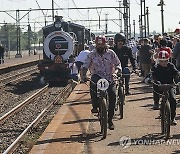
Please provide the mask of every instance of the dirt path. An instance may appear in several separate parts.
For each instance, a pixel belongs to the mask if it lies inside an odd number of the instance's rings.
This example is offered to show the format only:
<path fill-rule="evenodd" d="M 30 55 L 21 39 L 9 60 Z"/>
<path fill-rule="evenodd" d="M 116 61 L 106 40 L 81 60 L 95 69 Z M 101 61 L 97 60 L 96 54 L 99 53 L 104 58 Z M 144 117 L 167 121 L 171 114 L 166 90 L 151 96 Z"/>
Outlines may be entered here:
<path fill-rule="evenodd" d="M 101 140 L 101 136 L 98 133 L 100 129 L 99 126 L 99 122 L 97 121 L 90 122 L 89 131 L 90 135 L 88 135 L 89 139 L 85 144 L 83 153 L 104 154 L 108 154 L 131 153 L 136 154 L 153 153 L 180 153 L 180 108 L 177 106 L 177 114 L 176 119 L 178 123 L 177 126 L 171 126 L 171 137 L 166 143 L 163 138 L 163 136 L 159 133 L 161 132 L 160 127 L 160 121 L 161 120 L 157 119 L 159 112 L 152 109 L 153 102 L 152 97 L 152 91 L 151 87 L 140 82 L 142 80 L 134 74 L 131 78 L 131 86 L 130 84 L 132 95 L 126 97 L 126 103 L 124 107 L 124 119 L 120 120 L 117 114 L 114 119 L 115 129 L 116 130 L 112 131 L 108 130 L 108 135 L 105 140 Z M 97 119 L 93 114 L 91 119 Z M 120 140 L 122 141 L 120 145 Z"/>

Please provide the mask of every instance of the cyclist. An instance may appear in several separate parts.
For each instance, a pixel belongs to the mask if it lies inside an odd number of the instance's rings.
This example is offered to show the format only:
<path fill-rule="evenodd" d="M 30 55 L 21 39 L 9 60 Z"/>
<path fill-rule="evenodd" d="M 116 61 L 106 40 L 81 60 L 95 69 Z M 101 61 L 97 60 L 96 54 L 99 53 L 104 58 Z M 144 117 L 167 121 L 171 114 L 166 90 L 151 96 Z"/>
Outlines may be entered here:
<path fill-rule="evenodd" d="M 128 67 L 128 62 L 129 58 L 132 65 L 134 71 L 135 69 L 136 71 L 135 60 L 133 57 L 131 48 L 126 46 L 125 44 L 126 40 L 126 38 L 124 34 L 122 33 L 118 33 L 115 35 L 114 42 L 115 40 L 115 45 L 113 49 L 115 53 L 116 53 L 118 57 L 121 62 L 122 66 L 122 74 L 125 67 L 126 72 L 130 74 L 130 71 L 127 71 Z M 130 95 L 131 93 L 129 91 L 129 85 L 130 75 L 125 77 L 125 95 Z"/>
<path fill-rule="evenodd" d="M 162 84 L 173 84 L 175 79 L 177 75 L 179 76 L 180 74 L 176 68 L 174 64 L 169 62 L 170 55 L 169 54 L 167 51 L 160 51 L 158 55 L 158 64 L 153 66 L 152 71 L 152 75 L 153 79 L 155 82 L 158 81 Z M 176 116 L 176 100 L 175 91 L 175 87 L 174 87 L 170 89 L 168 93 L 169 93 L 169 99 L 171 111 L 171 125 L 176 125 L 175 114 Z M 159 95 L 158 93 L 160 93 L 156 88 L 154 85 L 153 89 L 154 88 L 153 94 L 154 104 L 153 109 L 159 109 Z M 157 93 L 155 92 L 159 92 Z"/>
<path fill-rule="evenodd" d="M 114 115 L 114 111 L 116 99 L 116 88 L 114 80 L 114 73 L 120 71 L 121 71 L 121 64 L 117 56 L 113 50 L 109 49 L 108 49 L 105 36 L 104 36 L 101 35 L 96 37 L 95 42 L 96 46 L 94 50 L 89 54 L 88 55 L 82 67 L 82 75 L 83 73 L 82 80 L 85 81 L 86 79 L 86 74 L 88 69 L 90 69 L 91 75 L 90 90 L 91 99 L 92 103 L 92 107 L 93 107 L 91 111 L 92 113 L 96 113 L 98 112 L 97 95 L 97 89 L 95 84 L 100 78 L 104 78 L 109 81 L 110 85 L 107 91 L 108 91 L 109 100 L 108 115 L 108 125 L 110 130 L 112 130 L 114 129 L 114 125 L 112 121 L 112 119 Z"/>

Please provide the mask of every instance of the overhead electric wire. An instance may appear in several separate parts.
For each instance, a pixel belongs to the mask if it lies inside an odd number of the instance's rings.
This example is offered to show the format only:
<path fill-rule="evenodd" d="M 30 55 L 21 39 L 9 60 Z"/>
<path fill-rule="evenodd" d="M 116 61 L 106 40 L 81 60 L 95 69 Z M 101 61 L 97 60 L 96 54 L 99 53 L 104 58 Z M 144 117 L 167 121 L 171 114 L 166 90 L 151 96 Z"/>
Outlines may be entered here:
<path fill-rule="evenodd" d="M 38 2 L 36 1 L 38 0 L 35 0 L 39 8 L 42 12 L 45 17 L 46 15 L 42 9 L 41 8 Z"/>
<path fill-rule="evenodd" d="M 136 1 L 138 0 L 135 0 L 138 5 L 139 5 L 141 4 Z"/>
<path fill-rule="evenodd" d="M 66 14 L 68 18 L 72 21 L 73 19 L 69 17 L 69 15 L 63 10 L 62 10 L 64 14 Z M 55 2 L 54 2 L 56 6 L 60 8 L 60 6 Z"/>
<path fill-rule="evenodd" d="M 75 2 L 73 1 L 75 0 L 72 0 L 72 1 L 74 5 L 76 9 L 77 7 L 77 11 L 83 16 L 87 16 L 87 14 L 85 15 L 80 12 Z"/>

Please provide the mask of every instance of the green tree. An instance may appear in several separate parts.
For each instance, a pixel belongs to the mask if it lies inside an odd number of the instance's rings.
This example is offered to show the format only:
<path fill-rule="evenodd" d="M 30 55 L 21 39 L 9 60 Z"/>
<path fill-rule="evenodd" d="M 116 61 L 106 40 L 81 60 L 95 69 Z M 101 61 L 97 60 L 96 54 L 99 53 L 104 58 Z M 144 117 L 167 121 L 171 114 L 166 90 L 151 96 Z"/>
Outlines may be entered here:
<path fill-rule="evenodd" d="M 4 25 L 0 27 L 0 42 L 5 46 L 7 50 L 14 51 L 12 50 L 16 51 L 17 49 L 17 28 L 15 24 L 4 24 Z M 29 31 L 30 35 L 28 36 L 28 29 L 24 32 L 23 33 L 21 28 L 20 31 L 20 37 L 21 35 L 20 41 L 21 49 L 28 50 L 29 48 L 29 46 L 28 37 L 30 37 L 30 45 L 33 44 L 42 43 L 43 41 L 43 35 L 42 30 L 39 30 L 37 33 L 30 30 L 32 29 L 29 26 Z"/>
<path fill-rule="evenodd" d="M 0 27 L 0 40 L 3 45 L 8 49 L 6 50 L 16 50 L 17 39 L 16 35 L 17 36 L 16 28 L 15 24 L 4 24 L 4 25 Z"/>

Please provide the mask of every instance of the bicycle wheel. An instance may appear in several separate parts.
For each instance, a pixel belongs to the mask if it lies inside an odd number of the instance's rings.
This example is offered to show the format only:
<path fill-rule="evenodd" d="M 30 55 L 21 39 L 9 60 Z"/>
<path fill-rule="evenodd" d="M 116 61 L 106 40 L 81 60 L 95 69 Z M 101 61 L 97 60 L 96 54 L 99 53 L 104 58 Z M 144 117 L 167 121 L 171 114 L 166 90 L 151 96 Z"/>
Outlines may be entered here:
<path fill-rule="evenodd" d="M 167 100 L 165 104 L 164 117 L 164 129 L 165 139 L 167 140 L 169 138 L 170 134 L 170 126 L 171 114 L 169 101 Z"/>
<path fill-rule="evenodd" d="M 119 108 L 120 112 L 120 119 L 123 119 L 123 110 L 124 104 L 125 98 L 124 100 L 125 96 L 124 98 L 124 92 L 123 87 L 119 87 L 118 94 L 119 98 L 118 99 Z"/>
<path fill-rule="evenodd" d="M 160 112 L 161 124 L 161 132 L 163 135 L 165 131 L 164 128 L 164 124 L 165 126 L 164 119 L 165 115 L 164 114 L 164 110 L 165 106 L 163 102 L 161 102 Z"/>
<path fill-rule="evenodd" d="M 102 139 L 105 139 L 107 135 L 107 113 L 106 100 L 104 99 L 99 99 L 100 109 L 99 107 L 100 111 L 99 110 L 100 114 L 100 123 L 101 129 Z"/>

